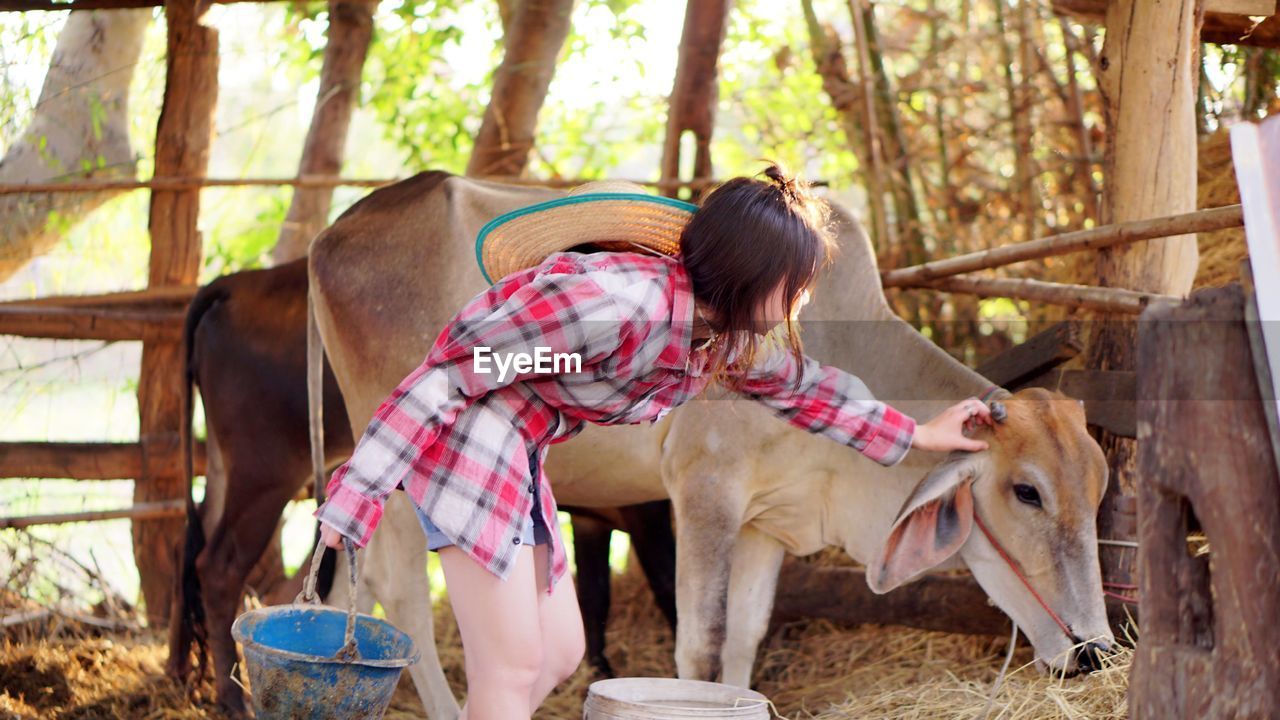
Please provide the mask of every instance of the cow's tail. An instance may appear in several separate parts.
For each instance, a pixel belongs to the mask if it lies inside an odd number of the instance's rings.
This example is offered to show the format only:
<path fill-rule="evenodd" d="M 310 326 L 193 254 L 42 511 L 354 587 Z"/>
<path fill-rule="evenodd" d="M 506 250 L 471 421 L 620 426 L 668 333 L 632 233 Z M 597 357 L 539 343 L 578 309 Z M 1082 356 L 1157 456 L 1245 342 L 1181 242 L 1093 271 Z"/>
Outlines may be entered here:
<path fill-rule="evenodd" d="M 196 561 L 206 544 L 202 521 L 192 494 L 194 470 L 192 429 L 195 379 L 193 358 L 195 333 L 206 313 L 226 297 L 225 291 L 216 285 L 202 287 L 193 297 L 186 316 L 183 331 L 183 365 L 182 420 L 178 429 L 187 487 L 186 502 L 186 529 L 181 565 L 178 569 L 181 604 L 179 616 L 172 621 L 181 623 L 180 642 L 170 652 L 183 659 L 190 650 L 189 643 L 194 640 L 197 650 L 196 678 L 200 678 L 207 667 L 208 642 L 205 614 L 199 577 L 196 571 Z"/>
<path fill-rule="evenodd" d="M 311 273 L 308 273 L 307 322 L 307 398 L 310 446 L 314 486 L 313 493 L 317 507 L 325 501 L 325 466 L 323 413 L 324 349 L 316 316 L 314 293 L 311 283 Z M 330 548 L 326 548 L 323 553 L 321 566 L 317 575 L 316 591 L 321 598 L 328 597 L 335 576 L 336 552 Z M 315 542 L 320 543 L 319 526 L 317 522 Z M 305 563 L 301 571 L 310 571 Z"/>

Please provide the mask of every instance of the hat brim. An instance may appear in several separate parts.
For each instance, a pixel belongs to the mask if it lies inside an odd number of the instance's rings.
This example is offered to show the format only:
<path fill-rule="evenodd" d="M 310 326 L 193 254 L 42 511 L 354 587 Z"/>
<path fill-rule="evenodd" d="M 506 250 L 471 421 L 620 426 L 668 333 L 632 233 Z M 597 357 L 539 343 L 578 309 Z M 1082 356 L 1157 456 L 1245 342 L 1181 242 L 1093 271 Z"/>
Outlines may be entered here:
<path fill-rule="evenodd" d="M 538 264 L 551 254 L 584 244 L 596 244 L 605 249 L 631 249 L 630 243 L 639 244 L 669 255 L 678 254 L 680 234 L 698 206 L 681 200 L 639 193 L 599 192 L 568 196 L 524 207 L 498 216 L 482 227 L 476 241 L 476 261 L 488 282 Z"/>

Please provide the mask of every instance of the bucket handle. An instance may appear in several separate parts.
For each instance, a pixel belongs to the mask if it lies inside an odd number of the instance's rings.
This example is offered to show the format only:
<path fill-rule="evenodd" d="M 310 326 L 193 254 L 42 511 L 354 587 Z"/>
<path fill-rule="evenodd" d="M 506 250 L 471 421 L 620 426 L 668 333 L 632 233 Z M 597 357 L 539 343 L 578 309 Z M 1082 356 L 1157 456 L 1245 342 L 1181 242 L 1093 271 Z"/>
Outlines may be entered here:
<path fill-rule="evenodd" d="M 360 659 L 354 632 L 356 615 L 356 601 L 358 570 L 355 544 L 348 538 L 343 537 L 343 544 L 348 557 L 350 588 L 344 643 L 343 647 L 334 655 L 334 659 L 344 662 L 353 662 Z M 308 574 L 304 581 L 303 589 L 294 600 L 294 604 L 304 604 L 321 605 L 320 599 L 315 591 L 318 572 L 326 545 L 317 541 Z"/>

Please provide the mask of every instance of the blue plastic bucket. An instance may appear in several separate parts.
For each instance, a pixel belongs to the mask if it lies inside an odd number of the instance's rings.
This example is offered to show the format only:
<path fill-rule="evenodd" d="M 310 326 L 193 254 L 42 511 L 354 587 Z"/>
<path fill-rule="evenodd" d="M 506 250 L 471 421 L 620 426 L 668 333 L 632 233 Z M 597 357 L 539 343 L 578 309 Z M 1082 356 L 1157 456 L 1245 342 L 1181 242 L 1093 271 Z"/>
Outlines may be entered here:
<path fill-rule="evenodd" d="M 348 611 L 317 605 L 284 605 L 253 610 L 239 616 L 232 625 L 232 636 L 242 645 L 251 685 L 250 690 L 257 717 L 261 720 L 280 718 L 382 718 L 404 668 L 417 662 L 420 655 L 409 636 L 382 619 L 356 613 L 354 635 L 360 658 L 348 661 L 334 658 L 344 646 Z"/>

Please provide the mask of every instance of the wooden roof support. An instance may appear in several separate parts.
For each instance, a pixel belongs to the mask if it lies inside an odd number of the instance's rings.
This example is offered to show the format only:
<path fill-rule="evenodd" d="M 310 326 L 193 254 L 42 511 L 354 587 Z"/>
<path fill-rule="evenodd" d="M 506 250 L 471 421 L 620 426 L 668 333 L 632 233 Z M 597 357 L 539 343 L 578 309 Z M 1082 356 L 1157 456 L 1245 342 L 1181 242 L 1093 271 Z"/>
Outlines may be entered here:
<path fill-rule="evenodd" d="M 662 181 L 674 181 L 680 176 L 681 141 L 685 132 L 692 132 L 695 142 L 693 178 L 710 178 L 713 172 L 710 151 L 718 92 L 718 59 L 726 32 L 728 16 L 733 0 L 688 0 L 674 84 L 669 104 L 666 133 L 661 164 Z M 678 187 L 666 189 L 667 196 L 676 197 Z M 695 199 L 701 194 L 694 190 L 690 199 Z"/>

